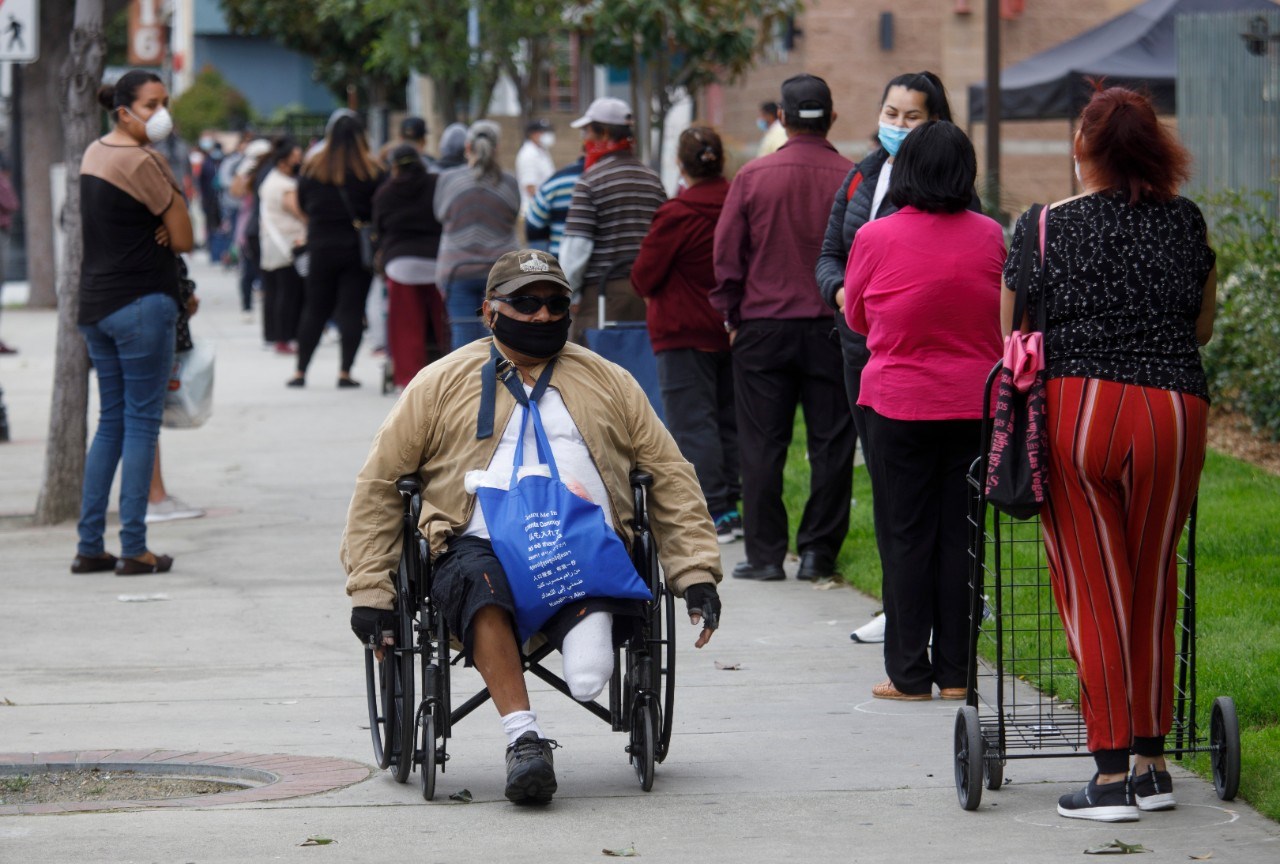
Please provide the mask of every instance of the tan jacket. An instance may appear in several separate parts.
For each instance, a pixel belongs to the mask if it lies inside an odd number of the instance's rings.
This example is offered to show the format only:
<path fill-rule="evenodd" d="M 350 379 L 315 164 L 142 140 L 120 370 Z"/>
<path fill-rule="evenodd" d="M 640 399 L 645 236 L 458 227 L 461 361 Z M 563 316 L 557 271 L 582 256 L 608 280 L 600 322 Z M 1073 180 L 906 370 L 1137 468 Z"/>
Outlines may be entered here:
<path fill-rule="evenodd" d="M 395 484 L 399 477 L 416 472 L 424 483 L 421 524 L 434 556 L 444 550 L 448 538 L 461 531 L 469 521 L 477 499 L 464 491 L 465 472 L 488 467 L 517 402 L 500 382 L 496 389 L 494 436 L 476 440 L 481 370 L 490 355 L 491 338 L 467 345 L 428 366 L 412 380 L 378 431 L 367 460 L 357 478 L 340 552 L 353 605 L 390 609 L 394 602 L 393 576 L 399 561 L 402 506 Z M 693 468 L 651 408 L 643 391 L 622 368 L 571 342 L 560 353 L 551 380 L 583 438 L 610 496 L 616 530 L 629 545 L 633 506 L 628 474 L 637 468 L 654 475 L 649 514 L 668 586 L 680 597 L 690 584 L 720 582 L 720 546 Z"/>

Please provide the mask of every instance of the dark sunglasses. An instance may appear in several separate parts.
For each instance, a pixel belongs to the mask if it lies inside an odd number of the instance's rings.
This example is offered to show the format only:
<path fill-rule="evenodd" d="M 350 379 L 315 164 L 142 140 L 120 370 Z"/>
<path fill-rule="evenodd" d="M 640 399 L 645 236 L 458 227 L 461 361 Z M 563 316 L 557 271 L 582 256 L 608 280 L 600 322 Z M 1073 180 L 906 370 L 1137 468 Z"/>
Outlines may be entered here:
<path fill-rule="evenodd" d="M 523 315 L 535 315 L 544 305 L 548 310 L 552 316 L 559 316 L 568 312 L 571 305 L 571 298 L 561 295 L 542 297 L 527 295 L 518 295 L 510 297 L 495 296 L 489 299 L 507 304 Z"/>

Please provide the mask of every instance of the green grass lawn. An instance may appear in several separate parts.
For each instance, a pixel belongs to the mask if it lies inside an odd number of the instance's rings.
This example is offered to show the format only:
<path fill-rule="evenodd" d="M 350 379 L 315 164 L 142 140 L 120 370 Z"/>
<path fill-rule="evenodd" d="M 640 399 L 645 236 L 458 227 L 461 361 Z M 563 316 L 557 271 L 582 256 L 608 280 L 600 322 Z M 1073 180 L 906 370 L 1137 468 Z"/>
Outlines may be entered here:
<path fill-rule="evenodd" d="M 1198 665 L 1198 723 L 1206 731 L 1213 698 L 1222 694 L 1234 698 L 1241 727 L 1242 765 L 1240 795 L 1270 819 L 1280 820 L 1280 479 L 1242 462 L 1217 453 L 1210 453 L 1202 479 L 1196 544 Z M 837 564 L 847 581 L 870 595 L 880 597 L 881 570 L 873 532 L 870 482 L 864 469 L 857 468 L 854 477 L 854 499 L 850 530 Z M 808 491 L 808 470 L 803 441 L 803 424 L 798 421 L 786 469 L 785 497 L 793 535 Z M 1064 695 L 1071 695 L 1062 677 L 1041 679 L 1044 685 Z M 1208 758 L 1203 756 L 1189 762 L 1197 772 L 1209 777 Z M 1026 669 L 1028 679 L 1036 681 L 1036 670 Z M 1060 637 L 1054 634 L 1055 651 L 1059 651 Z"/>

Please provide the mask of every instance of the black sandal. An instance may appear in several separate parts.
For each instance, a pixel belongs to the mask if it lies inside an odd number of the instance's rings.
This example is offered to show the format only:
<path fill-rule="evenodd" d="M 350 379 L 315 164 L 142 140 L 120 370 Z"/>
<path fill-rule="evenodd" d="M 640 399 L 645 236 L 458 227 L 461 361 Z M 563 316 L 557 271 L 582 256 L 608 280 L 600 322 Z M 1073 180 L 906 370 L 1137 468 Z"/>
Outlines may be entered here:
<path fill-rule="evenodd" d="M 117 565 L 117 557 L 104 552 L 96 556 L 88 556 L 76 555 L 70 567 L 70 573 L 81 574 L 112 571 Z"/>

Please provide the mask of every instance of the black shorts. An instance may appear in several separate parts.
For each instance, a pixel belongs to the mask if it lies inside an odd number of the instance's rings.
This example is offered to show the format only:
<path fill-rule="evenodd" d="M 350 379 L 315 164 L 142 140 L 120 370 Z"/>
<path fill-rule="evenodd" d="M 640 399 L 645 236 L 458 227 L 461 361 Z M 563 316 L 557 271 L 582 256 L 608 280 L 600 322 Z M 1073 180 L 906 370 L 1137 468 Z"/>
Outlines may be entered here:
<path fill-rule="evenodd" d="M 489 540 L 477 537 L 454 537 L 449 540 L 446 550 L 433 563 L 432 598 L 443 612 L 450 631 L 463 642 L 466 665 L 472 665 L 473 636 L 471 623 L 478 611 L 487 606 L 496 606 L 509 613 L 514 627 L 515 607 L 508 580 Z M 612 598 L 585 598 L 560 609 L 543 626 L 540 631 L 558 651 L 567 632 L 583 617 L 595 611 L 607 611 L 614 615 L 614 642 L 618 646 L 631 635 L 645 607 L 642 601 Z"/>

